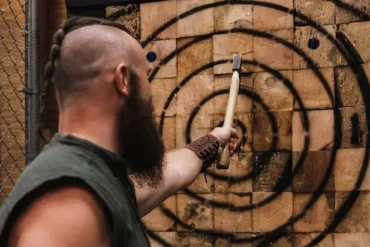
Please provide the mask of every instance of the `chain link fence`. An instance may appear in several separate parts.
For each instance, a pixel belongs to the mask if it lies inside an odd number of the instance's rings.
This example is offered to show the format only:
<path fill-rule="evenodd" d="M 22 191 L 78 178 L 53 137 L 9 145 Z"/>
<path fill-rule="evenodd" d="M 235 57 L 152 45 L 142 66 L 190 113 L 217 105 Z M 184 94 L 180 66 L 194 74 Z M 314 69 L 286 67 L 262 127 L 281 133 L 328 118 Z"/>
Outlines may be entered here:
<path fill-rule="evenodd" d="M 25 42 L 27 26 L 26 15 L 26 8 L 27 0 L 0 0 L 0 8 L 1 12 L 0 25 L 0 205 L 6 199 L 24 168 L 26 163 L 25 147 L 26 147 L 26 122 L 25 115 L 26 99 L 25 95 L 26 67 L 26 42 Z"/>

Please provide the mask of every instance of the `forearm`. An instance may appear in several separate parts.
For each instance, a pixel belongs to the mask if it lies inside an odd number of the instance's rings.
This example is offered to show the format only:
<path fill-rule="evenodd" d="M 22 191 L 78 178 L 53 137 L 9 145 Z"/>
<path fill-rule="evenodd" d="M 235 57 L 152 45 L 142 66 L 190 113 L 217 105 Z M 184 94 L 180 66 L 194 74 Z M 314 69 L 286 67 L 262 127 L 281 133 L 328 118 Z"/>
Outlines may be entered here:
<path fill-rule="evenodd" d="M 165 154 L 165 166 L 163 172 L 163 181 L 159 188 L 141 187 L 136 187 L 136 196 L 139 206 L 140 215 L 143 217 L 159 205 L 170 196 L 187 187 L 196 179 L 199 174 L 202 167 L 202 162 L 195 153 L 188 149 L 182 148 L 183 149 L 174 150 Z"/>
<path fill-rule="evenodd" d="M 192 184 L 199 175 L 202 168 L 203 161 L 192 151 L 185 148 L 183 148 L 178 150 L 167 153 L 167 158 L 168 166 L 172 168 L 169 171 L 168 178 L 172 180 L 173 189 L 172 193 L 175 193 L 187 187 Z M 171 172 L 175 172 L 179 174 L 179 179 L 173 179 Z"/>

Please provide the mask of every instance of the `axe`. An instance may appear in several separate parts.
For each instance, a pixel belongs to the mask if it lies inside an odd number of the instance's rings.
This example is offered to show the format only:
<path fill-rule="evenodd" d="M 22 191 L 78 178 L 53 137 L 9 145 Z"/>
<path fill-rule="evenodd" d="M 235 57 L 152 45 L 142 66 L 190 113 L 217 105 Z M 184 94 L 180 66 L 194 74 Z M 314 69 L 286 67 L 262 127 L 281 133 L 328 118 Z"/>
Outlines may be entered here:
<path fill-rule="evenodd" d="M 236 103 L 239 91 L 240 81 L 240 75 L 242 59 L 241 55 L 237 54 L 236 53 L 233 57 L 233 64 L 232 68 L 233 72 L 229 94 L 228 102 L 227 105 L 225 118 L 224 122 L 223 127 L 231 128 L 233 123 Z M 228 169 L 230 164 L 230 156 L 229 145 L 227 144 L 224 149 L 220 160 L 216 166 L 217 169 Z"/>

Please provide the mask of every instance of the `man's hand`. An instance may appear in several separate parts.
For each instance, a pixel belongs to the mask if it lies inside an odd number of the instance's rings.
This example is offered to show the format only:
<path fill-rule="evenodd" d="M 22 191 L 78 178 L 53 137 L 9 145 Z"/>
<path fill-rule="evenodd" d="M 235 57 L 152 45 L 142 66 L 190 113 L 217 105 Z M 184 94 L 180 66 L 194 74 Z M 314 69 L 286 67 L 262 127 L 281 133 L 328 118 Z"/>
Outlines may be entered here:
<path fill-rule="evenodd" d="M 221 154 L 226 145 L 229 144 L 230 156 L 231 156 L 235 153 L 236 147 L 236 140 L 239 139 L 236 129 L 232 128 L 219 127 L 221 128 L 216 128 L 209 134 L 211 134 L 217 138 L 220 142 L 219 154 Z"/>
<path fill-rule="evenodd" d="M 145 215 L 152 210 L 169 197 L 192 184 L 199 175 L 202 168 L 202 161 L 194 152 L 186 148 L 182 148 L 177 150 L 166 153 L 166 165 L 163 172 L 163 184 L 159 188 L 141 187 L 136 187 L 136 196 L 141 216 Z M 216 137 L 220 141 L 219 154 L 221 154 L 226 145 L 229 144 L 230 154 L 234 154 L 236 147 L 236 139 L 239 138 L 236 130 L 232 128 L 225 128 L 223 127 L 214 129 L 210 134 Z"/>

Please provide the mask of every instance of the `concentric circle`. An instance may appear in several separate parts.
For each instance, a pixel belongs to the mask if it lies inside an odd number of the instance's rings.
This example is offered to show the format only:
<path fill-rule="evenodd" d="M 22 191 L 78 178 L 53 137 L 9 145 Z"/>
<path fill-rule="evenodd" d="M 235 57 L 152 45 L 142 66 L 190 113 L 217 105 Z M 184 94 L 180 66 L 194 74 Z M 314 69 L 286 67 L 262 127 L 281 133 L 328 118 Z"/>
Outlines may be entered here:
<path fill-rule="evenodd" d="M 297 220 L 303 217 L 305 212 L 312 207 L 322 193 L 332 171 L 336 155 L 336 150 L 341 146 L 342 136 L 341 128 L 342 122 L 340 110 L 334 105 L 334 97 L 327 82 L 314 63 L 305 53 L 290 43 L 284 40 L 270 34 L 250 29 L 233 29 L 229 30 L 219 31 L 197 37 L 192 41 L 186 44 L 182 47 L 174 51 L 165 59 L 160 64 L 153 72 L 150 77 L 151 80 L 159 70 L 161 66 L 165 64 L 175 56 L 195 43 L 211 37 L 212 35 L 228 33 L 243 33 L 253 35 L 259 37 L 273 40 L 287 47 L 303 58 L 322 83 L 332 103 L 335 121 L 334 128 L 334 146 L 327 171 L 316 192 L 310 199 L 303 211 L 273 231 L 263 235 L 271 242 L 275 242 L 287 232 L 287 227 Z M 338 50 L 347 61 L 352 71 L 357 75 L 357 79 L 362 95 L 364 102 L 369 102 L 370 98 L 370 94 L 369 81 L 362 67 L 357 65 L 361 63 L 358 54 L 354 47 L 346 40 L 345 36 L 339 33 L 336 39 L 324 29 L 306 16 L 298 12 L 279 5 L 265 2 L 253 1 L 238 1 L 236 0 L 232 2 L 224 1 L 203 5 L 186 12 L 164 24 L 150 36 L 151 38 L 142 43 L 144 47 L 160 33 L 179 20 L 206 9 L 230 4 L 249 5 L 263 6 L 294 15 L 313 27 L 331 41 Z M 352 206 L 358 195 L 356 191 L 361 185 L 364 179 L 365 173 L 368 168 L 369 156 L 369 148 L 366 148 L 362 167 L 355 187 L 341 207 L 337 211 L 334 221 L 330 224 L 326 230 L 313 240 L 306 246 L 313 246 L 320 242 L 323 238 L 337 226 Z M 233 234 L 211 231 L 198 230 L 197 232 L 213 236 L 226 238 L 235 243 L 251 242 L 261 238 L 260 236 L 249 238 L 238 238 Z M 198 72 L 194 70 L 174 91 L 168 99 L 163 109 L 167 109 L 171 103 L 173 97 L 180 91 L 181 87 L 191 79 Z M 293 172 L 293 177 L 299 168 L 299 165 L 303 163 L 304 159 L 309 147 L 309 136 L 307 135 L 305 139 L 305 146 L 301 156 Z M 182 226 L 189 228 L 168 210 L 162 205 L 162 211 Z M 370 108 L 368 104 L 364 104 L 366 112 L 367 128 L 370 129 Z M 302 124 L 305 131 L 309 134 L 309 125 L 308 116 L 302 118 Z M 306 112 L 302 102 L 299 103 L 303 114 Z M 196 197 L 192 192 L 188 191 L 189 195 Z M 163 116 L 159 125 L 163 126 Z M 276 76 L 277 71 L 273 70 L 271 72 Z M 296 89 L 287 87 L 293 92 Z M 163 244 L 167 242 L 159 240 L 155 238 Z M 369 141 L 369 137 L 366 141 L 368 147 Z M 311 44 L 314 49 L 316 44 Z M 155 236 L 154 232 L 149 234 Z M 268 67 L 263 68 L 268 71 Z M 216 201 L 214 205 L 218 206 Z M 299 97 L 295 99 L 299 101 Z M 202 198 L 197 199 L 202 200 Z"/>

